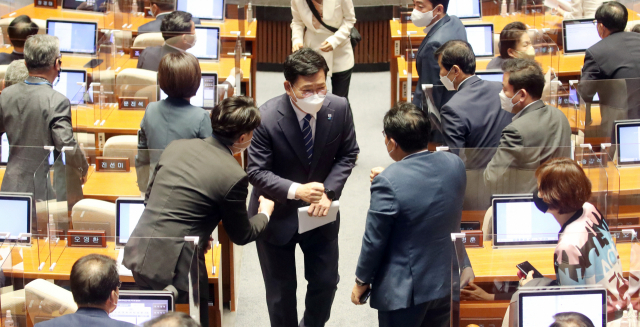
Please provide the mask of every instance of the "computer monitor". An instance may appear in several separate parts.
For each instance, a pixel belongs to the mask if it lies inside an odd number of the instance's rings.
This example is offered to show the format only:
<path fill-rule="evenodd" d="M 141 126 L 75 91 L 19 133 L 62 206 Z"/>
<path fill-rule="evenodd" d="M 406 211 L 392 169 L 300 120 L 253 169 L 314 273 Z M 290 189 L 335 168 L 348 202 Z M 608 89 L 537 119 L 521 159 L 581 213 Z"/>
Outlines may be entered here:
<path fill-rule="evenodd" d="M 58 37 L 60 44 L 60 53 L 96 54 L 97 22 L 86 22 L 63 20 L 59 20 L 47 19 L 47 34 Z"/>
<path fill-rule="evenodd" d="M 140 198 L 118 198 L 116 201 L 116 245 L 125 246 L 130 236 L 137 224 L 145 208 L 144 199 Z"/>
<path fill-rule="evenodd" d="M 494 247 L 529 246 L 542 246 L 550 244 L 557 244 L 559 231 L 561 227 L 553 216 L 548 213 L 542 213 L 534 204 L 532 194 L 515 194 L 517 195 L 498 196 L 494 196 L 492 200 L 493 212 L 493 219 Z"/>
<path fill-rule="evenodd" d="M 106 0 L 63 0 L 62 5 L 63 9 L 80 10 L 84 11 L 105 12 L 106 10 Z"/>
<path fill-rule="evenodd" d="M 217 101 L 217 87 L 218 83 L 217 78 L 217 73 L 202 73 L 202 76 L 200 86 L 197 91 L 196 95 L 190 99 L 190 103 L 194 106 L 201 107 L 208 110 L 213 109 Z M 167 96 L 162 89 L 158 88 L 160 94 L 159 98 L 163 100 L 167 98 Z"/>
<path fill-rule="evenodd" d="M 61 93 L 67 97 L 70 101 L 72 105 L 80 104 L 84 104 L 84 95 L 81 91 L 85 89 L 80 83 L 86 83 L 87 73 L 85 70 L 62 69 L 60 74 L 60 78 L 57 84 L 53 86 L 53 89 Z"/>
<path fill-rule="evenodd" d="M 11 241 L 30 242 L 30 239 L 26 239 L 18 240 L 18 235 L 24 233 L 31 233 L 31 220 L 32 198 L 30 195 L 24 195 L 0 193 L 0 212 L 3 212 L 0 216 L 0 232 L 9 232 L 10 234 L 8 238 Z M 4 235 L 0 235 L 0 242 L 6 241 Z"/>
<path fill-rule="evenodd" d="M 599 41 L 600 41 L 596 26 L 593 22 L 593 18 L 587 19 L 579 19 L 563 20 L 563 37 L 564 53 L 570 53 L 583 52 L 590 47 Z"/>
<path fill-rule="evenodd" d="M 176 10 L 183 11 L 191 13 L 194 17 L 202 19 L 217 20 L 224 20 L 225 2 L 224 0 L 177 0 L 176 6 Z"/>
<path fill-rule="evenodd" d="M 478 19 L 482 17 L 481 0 L 450 0 L 447 10 L 447 15 L 454 15 L 461 19 Z"/>
<path fill-rule="evenodd" d="M 117 308 L 113 312 L 109 314 L 110 318 L 131 323 L 138 326 L 142 326 L 145 322 L 160 316 L 168 312 L 174 311 L 174 301 L 173 294 L 168 291 L 142 291 L 120 290 L 119 295 Z"/>
<path fill-rule="evenodd" d="M 629 120 L 627 121 L 616 121 L 615 124 L 616 144 L 618 144 L 618 165 L 635 165 L 640 164 L 640 120 Z"/>
<path fill-rule="evenodd" d="M 476 71 L 476 76 L 484 80 L 497 82 L 502 83 L 503 79 L 503 74 L 505 73 L 501 70 L 487 70 L 483 71 Z"/>
<path fill-rule="evenodd" d="M 476 57 L 493 57 L 494 53 L 493 44 L 493 24 L 489 23 L 490 24 L 481 24 L 465 25 L 466 32 L 468 41 L 471 46 Z"/>
<path fill-rule="evenodd" d="M 566 312 L 575 312 L 583 314 L 590 319 L 594 326 L 601 327 L 606 326 L 606 318 L 607 296 L 605 288 L 587 289 L 565 289 L 559 288 L 550 290 L 534 290 L 528 291 L 522 288 L 519 292 L 518 306 L 519 324 L 520 327 L 529 327 L 550 326 L 555 321 L 553 317 L 556 314 Z"/>
<path fill-rule="evenodd" d="M 197 39 L 195 46 L 187 50 L 187 52 L 192 54 L 199 59 L 219 60 L 220 27 L 206 26 L 196 26 L 195 31 Z"/>

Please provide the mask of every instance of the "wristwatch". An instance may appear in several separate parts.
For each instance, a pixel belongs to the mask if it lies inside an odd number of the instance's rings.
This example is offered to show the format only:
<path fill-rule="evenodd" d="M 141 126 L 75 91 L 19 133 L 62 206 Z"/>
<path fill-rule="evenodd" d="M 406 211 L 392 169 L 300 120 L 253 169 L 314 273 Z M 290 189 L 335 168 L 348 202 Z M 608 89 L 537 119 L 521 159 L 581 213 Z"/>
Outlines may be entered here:
<path fill-rule="evenodd" d="M 359 278 L 356 277 L 355 281 L 358 286 L 363 286 L 368 285 L 370 284 L 362 282 Z"/>
<path fill-rule="evenodd" d="M 335 191 L 328 189 L 325 188 L 324 192 L 329 200 L 333 201 L 335 198 Z"/>

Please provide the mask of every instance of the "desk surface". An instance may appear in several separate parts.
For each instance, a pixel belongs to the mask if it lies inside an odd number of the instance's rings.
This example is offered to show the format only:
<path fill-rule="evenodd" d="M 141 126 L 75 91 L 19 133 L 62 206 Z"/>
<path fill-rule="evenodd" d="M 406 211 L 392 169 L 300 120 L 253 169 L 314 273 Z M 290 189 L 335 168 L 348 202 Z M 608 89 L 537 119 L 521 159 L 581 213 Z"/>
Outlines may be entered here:
<path fill-rule="evenodd" d="M 137 178 L 135 168 L 132 164 L 131 172 L 97 172 L 93 166 L 90 166 L 87 181 L 83 187 L 83 193 L 85 198 L 95 199 L 113 202 L 120 197 L 140 197 L 141 194 L 137 184 Z"/>

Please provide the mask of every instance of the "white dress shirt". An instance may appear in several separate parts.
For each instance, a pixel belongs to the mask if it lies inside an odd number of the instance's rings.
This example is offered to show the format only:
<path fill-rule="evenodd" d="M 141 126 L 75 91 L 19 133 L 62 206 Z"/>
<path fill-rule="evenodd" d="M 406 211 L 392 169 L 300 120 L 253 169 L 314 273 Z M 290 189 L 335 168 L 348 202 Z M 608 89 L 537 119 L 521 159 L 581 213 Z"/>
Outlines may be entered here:
<path fill-rule="evenodd" d="M 296 115 L 301 130 L 303 129 L 304 119 L 308 113 L 306 113 L 296 107 L 296 105 L 289 99 Z M 287 199 L 295 199 L 295 194 L 298 187 L 302 184 L 293 182 L 289 189 L 287 196 Z M 316 123 L 317 113 L 312 115 L 312 117 L 309 122 L 312 134 L 312 139 L 315 141 Z"/>

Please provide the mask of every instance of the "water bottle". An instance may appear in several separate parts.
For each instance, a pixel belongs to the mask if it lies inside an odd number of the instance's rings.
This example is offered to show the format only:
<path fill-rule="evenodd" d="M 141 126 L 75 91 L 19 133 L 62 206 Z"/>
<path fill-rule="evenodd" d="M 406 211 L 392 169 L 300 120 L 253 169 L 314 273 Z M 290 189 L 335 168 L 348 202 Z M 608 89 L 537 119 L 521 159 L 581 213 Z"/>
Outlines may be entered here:
<path fill-rule="evenodd" d="M 48 228 L 48 236 L 47 234 L 50 243 L 55 241 L 55 234 L 54 232 L 56 228 L 53 216 L 52 214 L 49 215 Z"/>
<path fill-rule="evenodd" d="M 508 15 L 507 8 L 507 4 L 506 0 L 502 0 L 501 9 L 501 15 L 502 17 L 506 17 Z"/>
<path fill-rule="evenodd" d="M 509 14 L 515 14 L 515 5 L 514 0 L 511 0 L 509 6 Z"/>
<path fill-rule="evenodd" d="M 15 327 L 13 319 L 12 320 L 11 310 L 7 310 L 6 313 L 5 322 L 4 327 Z"/>
<path fill-rule="evenodd" d="M 626 310 L 624 310 L 623 313 L 623 317 L 621 318 L 620 325 L 618 326 L 623 327 L 629 327 L 628 311 Z"/>

